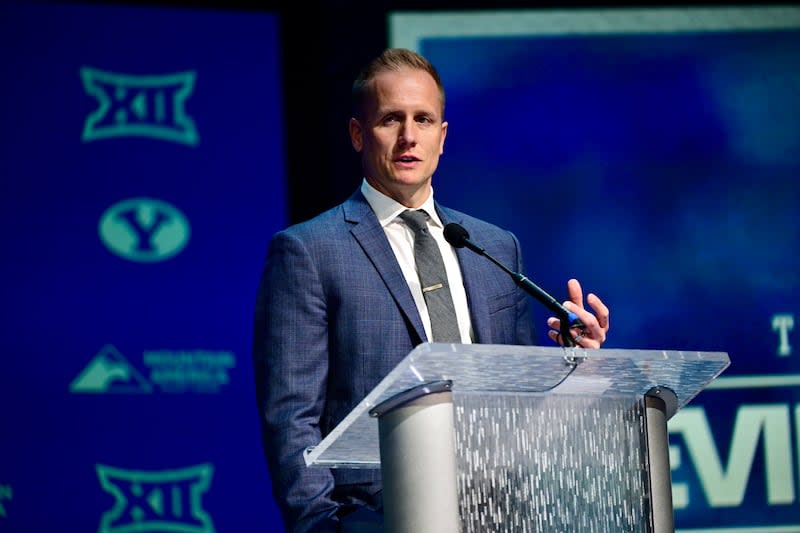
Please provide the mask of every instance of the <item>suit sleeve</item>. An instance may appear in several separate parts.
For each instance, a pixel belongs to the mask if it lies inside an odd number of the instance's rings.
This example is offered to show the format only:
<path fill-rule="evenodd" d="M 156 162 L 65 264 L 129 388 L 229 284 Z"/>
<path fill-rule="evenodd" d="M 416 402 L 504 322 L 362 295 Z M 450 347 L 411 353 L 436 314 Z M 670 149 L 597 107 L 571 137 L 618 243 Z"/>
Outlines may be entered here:
<path fill-rule="evenodd" d="M 328 342 L 326 301 L 315 260 L 303 242 L 291 233 L 281 231 L 271 240 L 257 295 L 254 325 L 254 343 L 253 352 L 256 395 L 262 430 L 262 442 L 272 483 L 273 493 L 280 508 L 287 532 L 324 531 L 324 524 L 334 528 L 337 505 L 330 497 L 334 483 L 332 473 L 326 468 L 306 466 L 302 453 L 307 447 L 316 445 L 321 441 L 320 420 L 326 398 L 328 367 Z"/>

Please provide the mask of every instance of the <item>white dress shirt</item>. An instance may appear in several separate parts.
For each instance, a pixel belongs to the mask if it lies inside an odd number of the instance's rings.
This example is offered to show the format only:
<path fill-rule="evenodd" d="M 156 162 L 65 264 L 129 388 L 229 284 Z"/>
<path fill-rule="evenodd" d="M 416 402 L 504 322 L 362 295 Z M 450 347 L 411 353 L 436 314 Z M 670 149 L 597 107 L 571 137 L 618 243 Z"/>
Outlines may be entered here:
<path fill-rule="evenodd" d="M 408 208 L 375 189 L 364 178 L 362 182 L 361 191 L 374 212 L 384 230 L 410 289 L 424 326 L 428 339 L 432 338 L 430 320 L 416 268 L 413 249 L 414 237 L 413 231 L 397 216 Z M 455 249 L 444 238 L 443 233 L 444 227 L 434 207 L 433 189 L 427 200 L 418 208 L 426 211 L 429 215 L 428 224 L 429 231 L 439 246 L 443 258 L 458 322 L 462 343 L 472 343 L 471 324 L 466 294 Z"/>

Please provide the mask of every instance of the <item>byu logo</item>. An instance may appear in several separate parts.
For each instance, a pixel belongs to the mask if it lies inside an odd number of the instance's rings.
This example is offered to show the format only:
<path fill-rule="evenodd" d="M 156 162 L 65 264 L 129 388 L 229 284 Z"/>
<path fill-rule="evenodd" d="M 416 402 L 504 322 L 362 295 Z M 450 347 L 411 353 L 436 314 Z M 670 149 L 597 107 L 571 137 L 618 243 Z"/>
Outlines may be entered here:
<path fill-rule="evenodd" d="M 187 245 L 190 235 L 190 228 L 188 220 L 177 208 L 163 201 L 149 198 L 134 198 L 125 200 L 113 205 L 104 212 L 100 219 L 98 229 L 101 240 L 110 251 L 128 260 L 140 262 L 154 262 L 167 260 L 177 254 Z"/>
<path fill-rule="evenodd" d="M 115 497 L 114 506 L 102 515 L 97 533 L 123 533 L 127 532 L 150 533 L 170 532 L 181 533 L 214 533 L 215 529 L 210 516 L 201 506 L 201 495 L 209 489 L 214 467 L 208 463 L 182 469 L 159 471 L 144 471 L 126 470 L 98 464 L 96 470 L 102 489 Z"/>
<path fill-rule="evenodd" d="M 163 75 L 139 76 L 107 72 L 84 66 L 80 71 L 83 86 L 87 93 L 95 97 L 99 104 L 98 108 L 88 116 L 85 122 L 82 137 L 84 142 L 115 137 L 142 136 L 196 146 L 199 139 L 193 120 L 185 114 L 184 104 L 193 91 L 196 75 L 194 71 L 183 72 Z"/>

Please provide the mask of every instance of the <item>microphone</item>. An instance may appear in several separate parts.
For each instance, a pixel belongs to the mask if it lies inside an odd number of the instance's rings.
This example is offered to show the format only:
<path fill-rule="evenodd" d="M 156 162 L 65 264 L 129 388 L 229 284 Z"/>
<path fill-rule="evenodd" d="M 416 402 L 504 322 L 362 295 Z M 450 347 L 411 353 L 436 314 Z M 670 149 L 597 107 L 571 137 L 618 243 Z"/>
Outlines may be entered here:
<path fill-rule="evenodd" d="M 487 258 L 511 276 L 516 284 L 536 299 L 552 312 L 558 316 L 561 322 L 562 337 L 566 347 L 572 339 L 568 328 L 584 328 L 584 325 L 574 312 L 569 311 L 549 294 L 525 276 L 510 269 L 502 264 L 489 254 L 485 250 L 469 239 L 469 234 L 464 227 L 456 223 L 448 223 L 444 228 L 444 236 L 447 242 L 456 248 L 468 248 L 474 252 Z"/>

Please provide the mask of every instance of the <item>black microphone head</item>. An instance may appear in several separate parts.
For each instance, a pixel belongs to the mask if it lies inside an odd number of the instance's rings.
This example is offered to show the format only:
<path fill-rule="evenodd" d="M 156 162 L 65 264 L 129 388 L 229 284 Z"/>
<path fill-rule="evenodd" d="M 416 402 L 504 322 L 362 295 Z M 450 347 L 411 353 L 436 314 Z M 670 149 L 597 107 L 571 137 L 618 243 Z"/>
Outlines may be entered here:
<path fill-rule="evenodd" d="M 457 248 L 465 247 L 467 239 L 469 239 L 469 234 L 465 228 L 459 224 L 455 223 L 448 223 L 444 228 L 444 237 L 449 244 Z"/>

